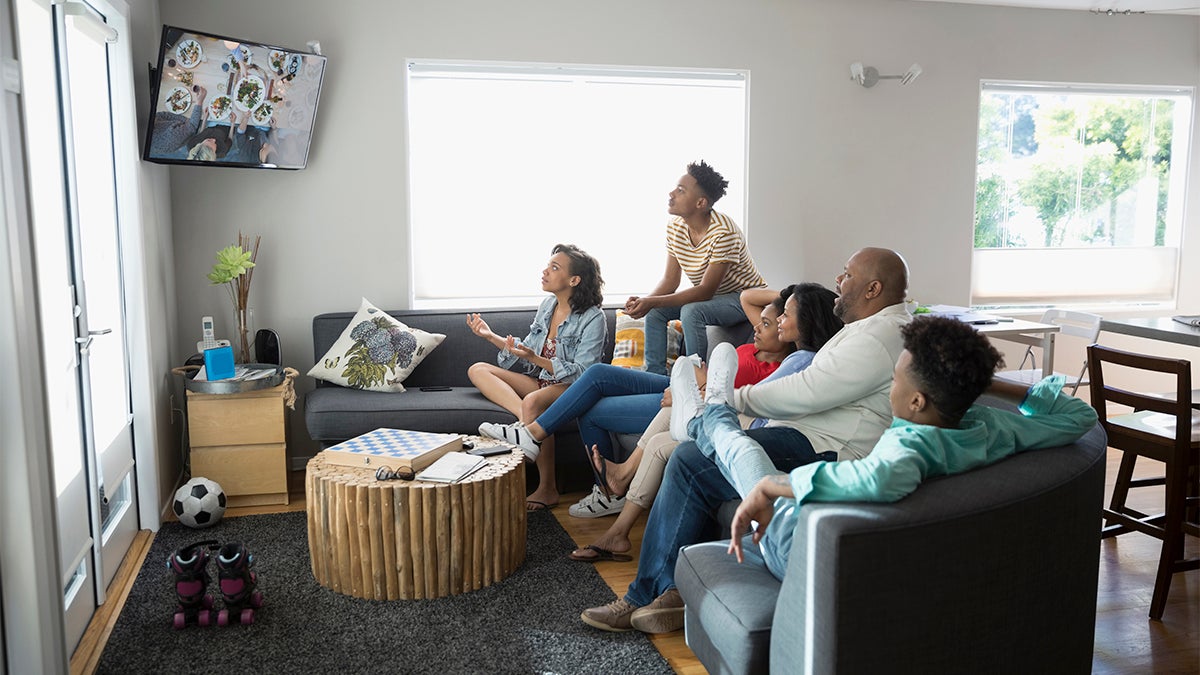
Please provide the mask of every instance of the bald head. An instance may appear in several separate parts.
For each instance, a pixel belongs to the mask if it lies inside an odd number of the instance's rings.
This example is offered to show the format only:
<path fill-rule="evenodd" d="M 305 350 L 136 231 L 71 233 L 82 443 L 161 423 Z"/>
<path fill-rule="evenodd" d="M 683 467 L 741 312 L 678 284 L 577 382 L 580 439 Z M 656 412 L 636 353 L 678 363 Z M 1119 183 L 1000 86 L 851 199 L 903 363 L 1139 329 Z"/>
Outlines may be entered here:
<path fill-rule="evenodd" d="M 868 317 L 887 307 L 905 301 L 908 284 L 908 268 L 904 260 L 898 253 L 889 249 L 869 247 L 861 249 L 851 256 L 842 273 L 836 280 L 839 297 L 835 303 L 835 313 L 847 323 Z"/>
<path fill-rule="evenodd" d="M 858 253 L 864 256 L 864 262 L 871 276 L 883 285 L 881 296 L 886 306 L 904 301 L 907 293 L 908 283 L 908 267 L 901 255 L 891 249 L 879 248 L 863 248 Z"/>

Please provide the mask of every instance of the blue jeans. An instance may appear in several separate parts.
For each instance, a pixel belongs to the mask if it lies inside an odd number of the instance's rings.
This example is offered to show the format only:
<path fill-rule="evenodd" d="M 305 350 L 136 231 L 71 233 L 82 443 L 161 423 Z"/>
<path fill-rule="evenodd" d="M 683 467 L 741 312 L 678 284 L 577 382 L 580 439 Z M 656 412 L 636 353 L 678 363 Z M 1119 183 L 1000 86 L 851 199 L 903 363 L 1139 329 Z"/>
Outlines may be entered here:
<path fill-rule="evenodd" d="M 675 585 L 673 575 L 679 549 L 684 545 L 720 538 L 729 532 L 719 532 L 715 513 L 722 503 L 739 497 L 737 490 L 731 485 L 715 462 L 704 454 L 694 442 L 687 442 L 678 446 L 668 462 L 663 481 L 649 514 L 640 553 L 637 575 L 629 587 L 625 600 L 635 606 L 645 606 Z M 787 427 L 765 427 L 747 431 L 747 435 L 761 445 L 779 471 L 788 472 L 799 466 L 828 458 L 837 453 L 817 453 L 807 438 L 800 431 Z"/>
<path fill-rule="evenodd" d="M 661 407 L 662 393 L 670 384 L 670 377 L 604 364 L 593 364 L 553 403 L 535 421 L 548 435 L 572 420 L 578 419 L 581 438 L 587 449 L 595 444 L 606 457 L 614 457 L 608 431 L 619 433 L 640 433 L 645 430 Z"/>
<path fill-rule="evenodd" d="M 650 310 L 645 316 L 645 363 L 647 372 L 666 375 L 666 343 L 667 323 L 671 320 L 680 319 L 682 324 L 684 344 L 680 355 L 698 354 L 703 358 L 707 358 L 708 350 L 706 328 L 710 325 L 729 326 L 746 321 L 746 316 L 740 304 L 740 292 L 713 296 L 710 300 L 672 307 L 660 307 Z"/>
<path fill-rule="evenodd" d="M 742 429 L 736 412 L 732 407 L 722 404 L 707 404 L 702 414 L 689 421 L 688 431 L 703 454 L 714 461 L 728 482 L 733 485 L 740 498 L 744 498 L 764 476 L 780 473 L 763 447 Z M 819 460 L 836 461 L 837 457 L 835 452 L 818 453 Z"/>

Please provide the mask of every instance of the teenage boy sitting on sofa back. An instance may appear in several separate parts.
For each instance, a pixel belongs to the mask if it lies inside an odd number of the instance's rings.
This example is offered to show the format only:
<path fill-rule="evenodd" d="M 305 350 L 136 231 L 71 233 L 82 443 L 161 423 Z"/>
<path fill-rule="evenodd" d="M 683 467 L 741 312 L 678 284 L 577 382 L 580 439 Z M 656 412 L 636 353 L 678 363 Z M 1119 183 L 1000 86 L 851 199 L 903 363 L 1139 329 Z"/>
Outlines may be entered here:
<path fill-rule="evenodd" d="M 744 562 L 743 536 L 754 519 L 760 524 L 749 538 L 759 546 L 763 562 L 776 578 L 784 578 L 798 511 L 804 501 L 845 501 L 894 502 L 911 493 L 925 478 L 960 473 L 992 463 L 1018 452 L 1073 443 L 1096 424 L 1096 413 L 1086 402 L 1062 393 L 1063 376 L 1050 376 L 1029 388 L 993 379 L 993 373 L 1003 360 L 985 336 L 955 319 L 924 316 L 901 329 L 905 348 L 896 365 L 890 399 L 895 419 L 870 454 L 863 459 L 841 462 L 820 462 L 799 467 L 788 474 L 769 475 L 758 480 L 739 507 L 732 522 L 729 552 Z M 984 392 L 1017 402 L 1020 415 L 973 403 Z"/>

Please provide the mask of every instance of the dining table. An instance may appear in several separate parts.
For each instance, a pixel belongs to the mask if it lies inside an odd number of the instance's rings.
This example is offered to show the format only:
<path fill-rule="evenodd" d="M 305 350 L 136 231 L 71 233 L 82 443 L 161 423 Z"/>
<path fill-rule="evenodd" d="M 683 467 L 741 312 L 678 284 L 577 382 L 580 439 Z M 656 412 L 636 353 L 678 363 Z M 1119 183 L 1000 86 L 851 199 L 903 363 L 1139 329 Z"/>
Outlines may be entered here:
<path fill-rule="evenodd" d="M 1153 317 L 1139 317 L 1119 319 L 1102 319 L 1101 324 L 1101 331 L 1166 342 L 1200 348 L 1200 326 L 1189 325 L 1175 319 L 1171 316 L 1157 316 Z M 1200 409 L 1200 387 L 1191 391 L 1192 406 Z"/>
<path fill-rule="evenodd" d="M 1159 316 L 1155 317 L 1141 317 L 1118 319 L 1102 319 L 1101 324 L 1101 331 L 1121 334 L 1173 343 L 1195 347 L 1200 347 L 1200 327 L 1188 325 L 1174 319 L 1170 316 Z"/>
<path fill-rule="evenodd" d="M 974 310 L 960 306 L 940 304 L 922 305 L 918 312 L 938 316 L 953 318 L 971 325 L 977 332 L 987 335 L 989 339 L 999 339 L 1041 348 L 1042 352 L 1041 373 L 1043 377 L 1054 373 L 1055 343 L 1057 334 L 1061 331 L 1061 327 L 1055 324 L 1038 322 L 1020 319 Z"/>

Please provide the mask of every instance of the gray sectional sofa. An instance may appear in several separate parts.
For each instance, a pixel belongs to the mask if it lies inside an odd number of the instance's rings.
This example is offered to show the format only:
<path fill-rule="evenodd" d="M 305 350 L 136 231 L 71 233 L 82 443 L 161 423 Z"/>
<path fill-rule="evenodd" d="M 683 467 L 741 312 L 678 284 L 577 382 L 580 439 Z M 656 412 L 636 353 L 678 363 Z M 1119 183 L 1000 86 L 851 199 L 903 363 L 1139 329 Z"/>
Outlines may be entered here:
<path fill-rule="evenodd" d="M 477 434 L 478 425 L 484 421 L 511 422 L 516 419 L 501 407 L 487 400 L 472 386 L 467 376 L 467 369 L 473 363 L 481 361 L 495 363 L 497 349 L 470 332 L 466 324 L 466 311 L 432 310 L 395 310 L 387 313 L 406 324 L 427 332 L 445 334 L 446 338 L 404 381 L 404 393 L 384 393 L 352 389 L 320 381 L 305 398 L 305 421 L 310 437 L 324 448 L 381 427 L 386 427 L 443 433 Z M 556 477 L 561 491 L 589 490 L 593 480 L 577 430 L 572 426 L 557 435 Z M 338 338 L 354 316 L 354 311 L 319 314 L 312 320 L 314 360 L 321 358 Z M 528 333 L 536 309 L 530 308 L 480 312 L 495 333 L 522 337 Z M 607 309 L 608 331 L 603 360 L 610 363 L 613 351 L 615 310 Z M 421 391 L 422 387 L 449 387 L 450 391 Z"/>
<path fill-rule="evenodd" d="M 685 603 L 686 643 L 711 673 L 862 673 L 885 672 L 942 673 L 1087 673 L 1091 670 L 1099 561 L 1099 513 L 1103 492 L 1107 438 L 1098 425 L 1073 445 L 1024 453 L 969 473 L 929 480 L 908 497 L 892 504 L 807 504 L 802 509 L 787 573 L 782 584 L 764 569 L 739 564 L 725 552 L 727 540 L 684 547 L 678 559 L 674 578 Z M 718 517 L 727 533 L 732 504 L 725 505 Z M 1012 407 L 985 397 L 988 405 Z"/>

